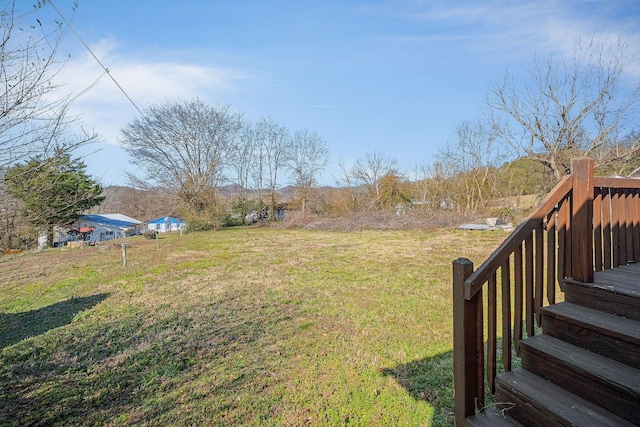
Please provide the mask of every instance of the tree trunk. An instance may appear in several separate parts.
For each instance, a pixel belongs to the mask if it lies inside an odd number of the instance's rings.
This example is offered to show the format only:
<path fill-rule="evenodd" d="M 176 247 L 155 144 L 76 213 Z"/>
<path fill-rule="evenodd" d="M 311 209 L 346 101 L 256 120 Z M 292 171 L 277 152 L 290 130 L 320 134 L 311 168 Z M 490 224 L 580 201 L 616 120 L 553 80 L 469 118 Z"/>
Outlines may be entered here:
<path fill-rule="evenodd" d="M 52 225 L 47 231 L 47 247 L 54 247 L 54 228 Z"/>
<path fill-rule="evenodd" d="M 270 196 L 269 217 L 268 216 L 269 221 L 275 221 L 276 217 L 275 215 L 276 201 L 276 197 L 275 190 L 272 190 Z"/>

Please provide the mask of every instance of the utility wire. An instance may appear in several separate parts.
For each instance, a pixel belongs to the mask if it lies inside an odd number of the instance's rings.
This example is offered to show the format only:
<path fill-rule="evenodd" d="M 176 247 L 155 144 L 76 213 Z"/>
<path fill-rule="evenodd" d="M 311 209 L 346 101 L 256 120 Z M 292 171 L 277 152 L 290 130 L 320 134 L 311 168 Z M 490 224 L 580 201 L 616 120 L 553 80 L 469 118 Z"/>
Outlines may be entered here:
<path fill-rule="evenodd" d="M 138 112 L 143 116 L 145 115 L 123 88 L 110 73 L 109 69 L 104 66 L 104 65 L 78 33 L 68 20 L 65 18 L 55 5 L 52 0 L 47 0 L 47 3 L 51 4 L 51 5 L 62 19 L 88 51 L 120 90 Z"/>

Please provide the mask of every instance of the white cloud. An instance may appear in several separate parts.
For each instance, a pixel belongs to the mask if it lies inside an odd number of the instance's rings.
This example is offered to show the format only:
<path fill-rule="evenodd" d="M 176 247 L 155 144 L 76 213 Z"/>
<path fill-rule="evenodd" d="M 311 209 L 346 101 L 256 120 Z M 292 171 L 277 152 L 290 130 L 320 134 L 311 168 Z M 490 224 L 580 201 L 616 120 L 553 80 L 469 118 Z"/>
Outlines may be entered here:
<path fill-rule="evenodd" d="M 190 63 L 182 63 L 164 59 L 170 54 L 158 52 L 142 60 L 119 53 L 117 43 L 111 39 L 104 39 L 91 49 L 103 65 L 108 69 L 110 74 L 139 108 L 143 109 L 149 105 L 175 99 L 188 99 L 199 96 L 206 101 L 213 99 L 218 95 L 232 91 L 244 82 L 252 79 L 251 75 L 243 71 Z M 77 98 L 73 104 L 71 113 L 81 114 L 85 125 L 99 133 L 107 143 L 115 143 L 120 128 L 130 121 L 137 113 L 136 109 L 90 53 L 85 51 L 68 61 L 56 77 L 56 81 L 62 85 L 61 91 L 74 94 Z"/>
<path fill-rule="evenodd" d="M 90 48 L 136 105 L 143 110 L 151 104 L 172 100 L 199 97 L 206 102 L 216 102 L 228 94 L 256 81 L 252 74 L 240 70 L 166 59 L 173 57 L 170 53 L 158 51 L 149 52 L 143 59 L 124 53 L 114 39 L 105 39 Z M 76 153 L 83 156 L 90 172 L 106 184 L 124 184 L 122 171 L 130 168 L 128 157 L 118 142 L 121 128 L 135 118 L 138 113 L 136 109 L 90 53 L 84 50 L 66 62 L 56 77 L 56 83 L 61 86 L 57 93 L 47 94 L 57 100 L 62 94 L 71 94 L 77 97 L 70 108 L 70 114 L 81 118 L 82 127 L 90 132 L 97 132 L 101 141 Z"/>
<path fill-rule="evenodd" d="M 504 59 L 517 59 L 530 58 L 533 52 L 544 53 L 556 52 L 566 54 L 572 52 L 578 39 L 586 40 L 591 38 L 596 34 L 609 40 L 629 40 L 632 49 L 640 47 L 637 36 L 638 24 L 634 18 L 622 23 L 617 14 L 624 12 L 625 5 L 610 2 L 573 0 L 563 1 L 552 0 L 524 1 L 489 0 L 481 3 L 470 1 L 453 3 L 446 1 L 429 1 L 419 2 L 411 14 L 405 15 L 404 19 L 425 25 L 426 39 L 430 41 L 438 40 L 444 42 L 454 41 L 458 46 Z"/>

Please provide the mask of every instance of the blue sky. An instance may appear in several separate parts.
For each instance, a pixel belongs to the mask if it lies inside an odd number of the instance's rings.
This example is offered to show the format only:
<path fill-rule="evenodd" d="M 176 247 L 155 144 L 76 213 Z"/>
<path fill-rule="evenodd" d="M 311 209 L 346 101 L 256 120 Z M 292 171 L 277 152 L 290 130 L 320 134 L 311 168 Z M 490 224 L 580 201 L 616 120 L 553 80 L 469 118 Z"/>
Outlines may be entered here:
<path fill-rule="evenodd" d="M 463 120 L 474 120 L 484 106 L 488 90 L 501 82 L 505 72 L 524 79 L 533 54 L 568 53 L 578 38 L 589 39 L 596 33 L 613 39 L 621 37 L 628 42 L 632 51 L 640 53 L 640 3 L 634 0 L 446 1 L 392 0 L 256 1 L 79 0 L 79 8 L 73 13 L 73 0 L 53 0 L 55 4 L 140 108 L 167 100 L 199 98 L 212 104 L 228 104 L 254 122 L 269 115 L 291 130 L 306 128 L 316 131 L 328 141 L 332 162 L 322 176 L 323 184 L 334 184 L 339 159 L 348 164 L 368 153 L 379 152 L 397 160 L 401 170 L 409 174 L 418 165 L 431 162 L 439 147 L 454 139 L 455 126 Z M 58 78 L 65 91 L 78 93 L 100 78 L 96 86 L 75 101 L 72 112 L 82 115 L 84 126 L 101 134 L 101 142 L 91 147 L 86 160 L 89 173 L 100 179 L 104 185 L 124 185 L 122 170 L 130 169 L 127 156 L 118 144 L 119 130 L 136 116 L 137 111 L 106 75 L 72 32 L 68 34 L 61 53 L 71 56 Z M 54 9 L 48 4 L 42 12 L 49 19 L 57 17 Z M 628 70 L 635 77 L 640 77 L 640 64 Z"/>

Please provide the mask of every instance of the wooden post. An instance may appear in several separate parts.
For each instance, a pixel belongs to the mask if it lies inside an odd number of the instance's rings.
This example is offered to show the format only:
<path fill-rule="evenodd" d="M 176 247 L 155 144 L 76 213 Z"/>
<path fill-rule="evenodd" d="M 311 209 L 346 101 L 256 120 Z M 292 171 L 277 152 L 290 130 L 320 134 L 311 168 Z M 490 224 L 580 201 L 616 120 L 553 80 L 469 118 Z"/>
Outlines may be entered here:
<path fill-rule="evenodd" d="M 127 261 L 126 248 L 126 244 L 124 243 L 122 243 L 122 248 L 123 266 L 126 267 L 127 267 Z"/>
<path fill-rule="evenodd" d="M 473 273 L 473 264 L 469 259 L 459 258 L 453 262 L 453 286 L 454 348 L 453 352 L 454 368 L 454 413 L 456 426 L 464 426 L 466 417 L 474 415 L 477 407 L 481 409 L 484 405 L 484 373 L 483 369 L 484 361 L 482 321 L 482 291 L 477 292 L 470 301 L 464 298 L 465 280 Z"/>
<path fill-rule="evenodd" d="M 571 230 L 572 256 L 572 271 L 573 279 L 579 281 L 589 283 L 593 283 L 593 199 L 594 195 L 593 180 L 593 175 L 594 163 L 592 159 L 584 157 L 574 161 L 573 172 L 573 182 Z"/>

